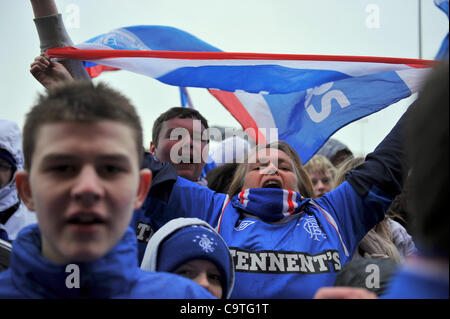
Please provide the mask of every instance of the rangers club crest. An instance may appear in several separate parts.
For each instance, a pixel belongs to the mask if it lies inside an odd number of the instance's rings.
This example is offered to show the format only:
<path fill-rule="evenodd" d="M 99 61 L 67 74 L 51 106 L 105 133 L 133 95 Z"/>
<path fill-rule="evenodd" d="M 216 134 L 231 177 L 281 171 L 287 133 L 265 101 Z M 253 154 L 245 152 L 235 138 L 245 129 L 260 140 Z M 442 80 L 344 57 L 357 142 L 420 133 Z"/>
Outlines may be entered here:
<path fill-rule="evenodd" d="M 216 248 L 217 244 L 214 239 L 215 238 L 209 237 L 205 234 L 201 235 L 203 236 L 199 236 L 197 235 L 193 241 L 193 242 L 198 243 L 198 244 L 204 252 L 209 253 L 210 253 L 214 252 L 215 248 Z"/>
<path fill-rule="evenodd" d="M 317 240 L 315 241 L 320 241 L 320 236 L 324 239 L 328 238 L 326 236 L 321 230 L 317 223 L 316 219 L 312 216 L 307 216 L 309 217 L 305 217 L 301 218 L 301 220 L 305 220 L 303 227 L 308 234 L 310 235 L 310 239 Z"/>

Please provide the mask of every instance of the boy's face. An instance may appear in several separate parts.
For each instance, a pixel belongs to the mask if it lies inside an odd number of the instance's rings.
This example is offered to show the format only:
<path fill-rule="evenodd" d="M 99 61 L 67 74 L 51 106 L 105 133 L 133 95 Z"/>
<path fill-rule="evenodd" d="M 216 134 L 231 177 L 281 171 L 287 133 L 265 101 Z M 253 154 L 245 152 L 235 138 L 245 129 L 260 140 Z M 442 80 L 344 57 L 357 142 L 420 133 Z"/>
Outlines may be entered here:
<path fill-rule="evenodd" d="M 162 162 L 168 162 L 172 164 L 176 170 L 179 176 L 192 181 L 197 181 L 201 174 L 207 160 L 208 148 L 207 140 L 201 140 L 202 134 L 205 129 L 200 120 L 191 118 L 172 118 L 162 124 L 158 140 L 158 147 L 152 142 L 150 148 L 151 153 L 157 157 Z M 201 156 L 206 154 L 206 159 Z"/>
<path fill-rule="evenodd" d="M 333 182 L 333 178 L 331 172 L 329 171 L 323 172 L 325 171 L 311 171 L 313 172 L 308 172 L 309 175 L 314 189 L 314 194 L 317 199 L 333 189 L 334 185 Z"/>
<path fill-rule="evenodd" d="M 187 262 L 175 269 L 174 273 L 192 280 L 209 291 L 213 295 L 220 300 L 222 298 L 223 292 L 221 281 L 222 277 L 220 272 L 215 264 L 207 260 L 199 259 L 194 259 Z"/>
<path fill-rule="evenodd" d="M 151 180 L 151 171 L 139 169 L 135 138 L 132 129 L 121 123 L 106 120 L 93 124 L 69 122 L 46 124 L 40 128 L 36 137 L 35 153 L 32 155 L 30 172 L 19 172 L 16 181 L 21 197 L 28 207 L 36 212 L 39 225 L 42 235 L 42 255 L 54 263 L 62 263 L 92 261 L 105 255 L 122 238 L 129 223 L 132 212 L 142 204 L 149 189 Z"/>

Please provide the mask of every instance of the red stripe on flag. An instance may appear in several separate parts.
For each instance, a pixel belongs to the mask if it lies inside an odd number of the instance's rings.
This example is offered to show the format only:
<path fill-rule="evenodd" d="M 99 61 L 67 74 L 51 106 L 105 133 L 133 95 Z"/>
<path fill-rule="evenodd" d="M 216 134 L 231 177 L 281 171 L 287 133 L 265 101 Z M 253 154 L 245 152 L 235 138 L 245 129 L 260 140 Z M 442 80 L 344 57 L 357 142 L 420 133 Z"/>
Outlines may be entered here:
<path fill-rule="evenodd" d="M 99 64 L 94 66 L 88 67 L 86 69 L 87 72 L 91 78 L 94 78 L 100 75 L 102 72 L 107 71 L 117 71 L 122 69 L 120 69 Z"/>
<path fill-rule="evenodd" d="M 83 50 L 72 47 L 62 47 L 60 48 L 51 48 L 46 51 L 49 57 L 77 59 L 78 60 L 93 60 L 126 57 L 144 57 L 155 58 L 178 59 L 205 60 L 290 60 L 329 61 L 352 62 L 384 63 L 393 64 L 405 64 L 415 68 L 422 67 L 431 67 L 441 61 L 404 58 L 363 56 L 315 55 L 279 54 L 255 53 L 221 52 L 173 51 L 159 51 L 137 50 Z"/>
<path fill-rule="evenodd" d="M 257 124 L 253 118 L 241 102 L 236 96 L 233 92 L 223 91 L 215 89 L 207 89 L 230 113 L 241 125 L 244 131 L 248 129 L 247 134 L 258 144 L 266 144 L 265 136 L 261 132 Z"/>

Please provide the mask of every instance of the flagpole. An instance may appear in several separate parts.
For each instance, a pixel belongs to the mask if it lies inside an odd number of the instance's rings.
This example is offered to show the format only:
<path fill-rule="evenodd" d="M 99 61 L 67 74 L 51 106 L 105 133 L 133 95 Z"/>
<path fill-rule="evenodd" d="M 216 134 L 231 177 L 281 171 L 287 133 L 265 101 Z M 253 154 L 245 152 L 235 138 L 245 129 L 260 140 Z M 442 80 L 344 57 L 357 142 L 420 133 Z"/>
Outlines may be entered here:
<path fill-rule="evenodd" d="M 418 39 L 419 59 L 422 59 L 422 20 L 421 15 L 422 9 L 421 0 L 418 0 Z"/>

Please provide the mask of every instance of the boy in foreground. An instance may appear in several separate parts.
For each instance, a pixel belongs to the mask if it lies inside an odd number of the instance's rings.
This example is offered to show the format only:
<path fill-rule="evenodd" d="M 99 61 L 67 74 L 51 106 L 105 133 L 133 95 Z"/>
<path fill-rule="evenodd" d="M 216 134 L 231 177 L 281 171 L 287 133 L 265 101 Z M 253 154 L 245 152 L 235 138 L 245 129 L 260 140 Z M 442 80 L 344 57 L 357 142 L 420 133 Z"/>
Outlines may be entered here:
<path fill-rule="evenodd" d="M 124 96 L 102 84 L 96 85 L 89 82 L 79 82 L 55 87 L 42 97 L 27 115 L 23 131 L 24 171 L 17 172 L 16 183 L 20 196 L 27 207 L 36 212 L 38 223 L 24 228 L 18 236 L 13 245 L 10 268 L 0 274 L 0 298 L 213 298 L 207 291 L 190 280 L 171 274 L 146 272 L 139 269 L 137 262 L 137 247 L 135 232 L 128 227 L 133 211 L 143 203 L 151 184 L 151 172 L 147 169 L 140 169 L 142 158 L 142 130 L 140 120 L 134 108 Z"/>

